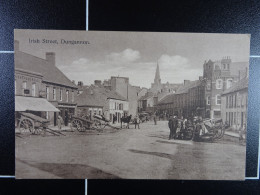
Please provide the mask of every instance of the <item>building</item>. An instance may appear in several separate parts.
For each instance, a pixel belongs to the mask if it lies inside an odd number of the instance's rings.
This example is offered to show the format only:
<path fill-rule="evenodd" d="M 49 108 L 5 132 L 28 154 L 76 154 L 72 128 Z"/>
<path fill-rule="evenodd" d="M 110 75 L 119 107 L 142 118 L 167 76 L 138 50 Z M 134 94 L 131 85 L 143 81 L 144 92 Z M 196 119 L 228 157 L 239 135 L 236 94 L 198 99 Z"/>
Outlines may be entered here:
<path fill-rule="evenodd" d="M 31 95 L 37 94 L 41 97 L 45 98 L 57 108 L 59 109 L 64 122 L 66 126 L 68 123 L 69 116 L 75 113 L 76 104 L 74 100 L 77 90 L 77 86 L 68 79 L 56 66 L 55 57 L 55 53 L 51 52 L 46 52 L 46 58 L 44 59 L 37 57 L 19 50 L 19 42 L 15 40 L 14 46 L 15 50 L 15 67 L 16 71 L 20 71 L 19 74 L 20 75 L 22 71 L 29 72 L 35 75 L 35 79 L 39 79 L 34 81 L 32 80 L 28 80 L 24 77 L 21 82 L 23 82 L 23 88 L 27 88 L 31 87 L 31 92 L 28 93 Z M 50 120 L 52 124 L 57 125 L 58 112 L 46 112 L 46 118 Z M 16 86 L 17 94 L 20 89 Z M 18 81 L 14 81 L 18 83 Z"/>
<path fill-rule="evenodd" d="M 232 86 L 232 83 L 237 81 L 238 79 L 238 75 L 231 74 L 232 64 L 230 57 L 224 57 L 222 60 L 218 61 L 214 61 L 214 62 L 210 60 L 206 61 L 205 62 L 203 66 L 203 77 L 206 81 L 207 83 L 205 91 L 206 109 L 206 117 L 209 118 L 221 118 L 221 95 L 224 91 Z"/>
<path fill-rule="evenodd" d="M 178 88 L 178 89 L 175 94 L 170 94 L 168 95 L 158 102 L 157 106 L 157 110 L 159 114 L 166 114 L 170 115 L 171 114 L 175 115 L 179 117 L 186 117 L 200 116 L 204 117 L 205 115 L 205 102 L 204 98 L 205 94 L 204 95 L 205 89 L 205 83 L 204 81 L 201 77 L 200 80 L 193 81 L 185 80 L 182 86 Z"/>
<path fill-rule="evenodd" d="M 147 92 L 145 95 L 140 97 L 138 101 L 138 112 L 145 112 L 154 113 L 156 110 L 156 104 L 158 103 L 158 99 L 157 95 L 156 95 L 151 92 Z"/>
<path fill-rule="evenodd" d="M 113 116 L 116 116 L 117 120 L 116 122 L 120 122 L 121 118 L 125 115 L 129 115 L 129 103 L 126 98 L 125 98 L 116 92 L 116 91 L 105 88 L 101 83 L 101 81 L 97 80 L 96 80 L 94 84 L 95 85 L 87 86 L 83 86 L 78 89 L 80 89 L 80 93 L 76 96 L 76 101 L 78 105 L 77 109 L 77 113 L 82 114 L 87 114 L 92 116 L 91 118 L 93 117 L 94 113 L 99 114 L 104 114 L 105 118 L 109 119 L 111 121 L 113 120 Z"/>
<path fill-rule="evenodd" d="M 138 100 L 139 96 L 143 93 L 139 94 L 139 93 L 141 90 L 141 88 L 136 86 L 132 86 L 129 82 L 129 78 L 127 77 L 112 76 L 109 80 L 105 80 L 102 85 L 107 89 L 113 91 L 114 91 L 123 97 L 128 101 L 129 105 L 128 114 L 133 116 L 137 114 L 138 108 Z M 101 84 L 101 81 L 98 82 Z"/>
<path fill-rule="evenodd" d="M 158 63 L 157 65 L 155 74 L 154 83 L 151 84 L 151 89 L 150 87 L 149 92 L 151 92 L 157 96 L 159 101 L 166 96 L 170 94 L 172 94 L 176 92 L 177 90 L 181 85 L 182 84 L 173 84 L 168 82 L 166 83 L 161 83 L 160 72 Z"/>
<path fill-rule="evenodd" d="M 85 87 L 83 91 L 82 89 L 82 93 L 78 94 L 75 99 L 75 101 L 77 104 L 76 115 L 79 116 L 87 115 L 91 121 L 93 119 L 93 115 L 95 114 L 102 115 L 103 113 L 104 103 L 105 101 L 99 93 L 93 92 L 95 91 L 91 88 L 93 87 Z"/>
<path fill-rule="evenodd" d="M 224 123 L 228 124 L 231 128 L 238 130 L 242 125 L 247 123 L 247 119 L 248 99 L 248 77 L 245 77 L 233 84 L 233 86 L 223 92 L 221 96 L 221 103 L 222 101 L 221 110 L 221 117 Z"/>

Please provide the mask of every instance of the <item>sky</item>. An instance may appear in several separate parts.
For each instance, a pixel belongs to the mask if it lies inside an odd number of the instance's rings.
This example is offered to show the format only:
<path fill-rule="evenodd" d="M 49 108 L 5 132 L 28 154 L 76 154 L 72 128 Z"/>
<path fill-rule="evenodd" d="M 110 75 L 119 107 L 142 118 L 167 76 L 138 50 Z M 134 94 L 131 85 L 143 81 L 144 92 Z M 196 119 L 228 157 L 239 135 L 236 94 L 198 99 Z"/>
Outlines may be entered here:
<path fill-rule="evenodd" d="M 205 60 L 220 60 L 225 56 L 230 56 L 233 62 L 249 62 L 250 39 L 250 35 L 246 34 L 232 34 L 178 33 L 138 32 L 88 31 L 27 30 L 15 30 L 15 40 L 19 41 L 19 50 L 45 59 L 45 52 L 55 52 L 56 56 L 56 65 L 70 80 L 83 81 L 84 85 L 94 84 L 94 80 L 103 80 L 108 79 L 112 76 L 118 76 L 129 77 L 130 84 L 149 88 L 154 79 L 157 64 L 159 64 L 160 70 L 160 74 L 162 82 L 177 83 L 183 83 L 183 80 L 197 80 L 199 76 L 202 76 L 203 71 L 202 67 Z M 91 44 L 80 45 L 60 44 L 61 39 L 68 40 L 87 41 Z M 41 39 L 57 40 L 58 44 L 48 43 L 41 43 Z M 29 43 L 29 39 L 39 39 L 40 43 Z M 231 67 L 236 70 L 239 67 Z"/>

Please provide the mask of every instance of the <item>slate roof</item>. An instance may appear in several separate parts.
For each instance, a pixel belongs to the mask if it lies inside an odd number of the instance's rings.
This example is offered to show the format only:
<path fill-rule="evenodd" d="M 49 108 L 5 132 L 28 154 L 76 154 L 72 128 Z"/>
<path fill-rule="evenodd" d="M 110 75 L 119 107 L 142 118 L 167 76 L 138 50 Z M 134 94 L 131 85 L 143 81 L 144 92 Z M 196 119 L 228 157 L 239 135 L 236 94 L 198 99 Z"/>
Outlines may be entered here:
<path fill-rule="evenodd" d="M 175 94 L 179 94 L 188 93 L 188 91 L 189 89 L 200 85 L 201 83 L 201 81 L 197 80 L 193 81 L 191 81 L 185 85 L 180 86 Z"/>
<path fill-rule="evenodd" d="M 64 74 L 64 73 L 59 70 L 55 65 L 50 64 L 47 60 L 19 51 L 15 51 L 15 68 L 39 73 L 43 75 L 43 81 L 58 84 L 69 87 L 73 88 L 77 88 L 77 86 L 70 81 Z"/>
<path fill-rule="evenodd" d="M 91 106 L 96 107 L 94 106 L 100 107 L 104 107 L 107 99 L 114 99 L 118 100 L 127 101 L 126 99 L 117 93 L 117 92 L 106 89 L 103 87 L 91 86 L 87 88 L 84 88 L 83 92 L 75 98 L 75 102 L 76 101 L 78 106 Z"/>
<path fill-rule="evenodd" d="M 225 90 L 222 94 L 223 95 L 230 93 L 231 93 L 244 89 L 248 88 L 248 78 L 246 77 L 234 83 L 233 84 L 229 89 Z"/>
<path fill-rule="evenodd" d="M 201 83 L 201 81 L 199 80 L 194 80 L 196 81 L 191 81 L 185 85 L 180 86 L 177 91 L 176 93 L 172 94 L 170 94 L 165 97 L 161 100 L 160 100 L 158 104 L 164 104 L 171 103 L 173 100 L 174 96 L 181 94 L 188 93 L 189 89 L 191 89 L 191 88 L 199 86 Z"/>

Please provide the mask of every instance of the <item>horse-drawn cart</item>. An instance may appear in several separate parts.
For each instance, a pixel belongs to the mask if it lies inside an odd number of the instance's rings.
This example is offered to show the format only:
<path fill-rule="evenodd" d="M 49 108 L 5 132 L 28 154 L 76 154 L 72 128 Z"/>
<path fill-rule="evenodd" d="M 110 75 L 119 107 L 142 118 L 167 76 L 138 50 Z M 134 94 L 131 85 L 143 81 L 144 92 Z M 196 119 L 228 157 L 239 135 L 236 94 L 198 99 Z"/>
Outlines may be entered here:
<path fill-rule="evenodd" d="M 106 126 L 110 127 L 114 129 L 120 129 L 114 126 L 110 125 L 110 121 L 106 119 L 102 116 L 98 115 L 95 115 L 93 116 L 94 120 L 90 120 L 84 117 L 74 116 L 72 116 L 72 120 L 71 124 L 73 129 L 76 130 L 81 131 L 85 131 L 89 129 L 98 130 L 103 130 Z"/>
<path fill-rule="evenodd" d="M 40 134 L 40 133 L 42 130 L 47 128 L 50 121 L 41 117 L 38 116 L 31 113 L 21 112 L 19 112 L 20 116 L 20 117 L 18 120 L 18 128 L 20 133 L 23 134 Z"/>

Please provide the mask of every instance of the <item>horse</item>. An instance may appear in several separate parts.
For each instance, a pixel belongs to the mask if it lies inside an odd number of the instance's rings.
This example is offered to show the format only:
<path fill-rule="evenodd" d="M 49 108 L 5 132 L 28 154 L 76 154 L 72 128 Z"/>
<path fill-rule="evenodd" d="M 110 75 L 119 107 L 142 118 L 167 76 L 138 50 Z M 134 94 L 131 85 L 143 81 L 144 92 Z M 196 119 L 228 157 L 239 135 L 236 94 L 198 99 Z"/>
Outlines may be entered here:
<path fill-rule="evenodd" d="M 126 123 L 128 125 L 125 127 L 129 129 L 129 124 L 131 120 L 132 116 L 132 115 L 128 116 L 125 116 L 121 117 L 121 129 L 122 127 L 122 123 Z"/>

